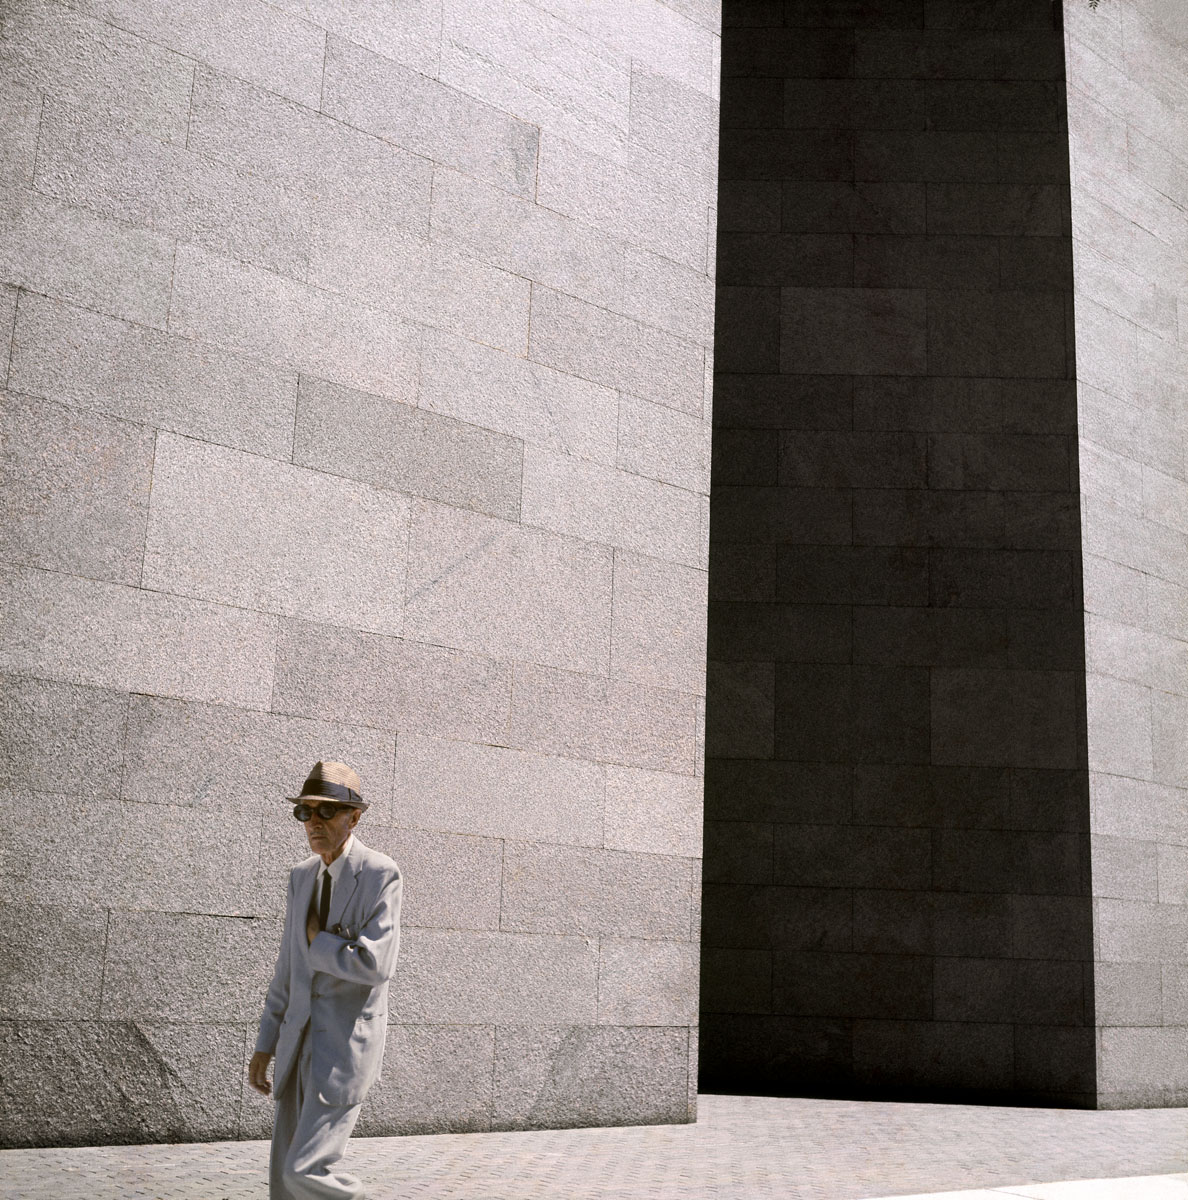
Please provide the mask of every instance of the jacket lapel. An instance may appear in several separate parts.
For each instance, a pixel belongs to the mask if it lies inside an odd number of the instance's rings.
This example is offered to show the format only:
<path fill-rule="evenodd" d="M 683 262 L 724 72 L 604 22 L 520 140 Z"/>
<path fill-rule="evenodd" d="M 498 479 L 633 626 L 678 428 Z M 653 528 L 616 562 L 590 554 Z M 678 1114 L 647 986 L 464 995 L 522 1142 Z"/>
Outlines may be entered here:
<path fill-rule="evenodd" d="M 328 919 L 328 926 L 332 928 L 341 922 L 342 915 L 357 886 L 357 876 L 361 865 L 358 851 L 360 844 L 356 836 L 337 885 L 332 888 L 330 909 Z"/>
<path fill-rule="evenodd" d="M 308 940 L 306 934 L 306 922 L 313 895 L 320 860 L 315 856 L 298 881 L 295 897 L 296 910 L 294 914 L 293 933 L 303 954 L 308 954 Z"/>

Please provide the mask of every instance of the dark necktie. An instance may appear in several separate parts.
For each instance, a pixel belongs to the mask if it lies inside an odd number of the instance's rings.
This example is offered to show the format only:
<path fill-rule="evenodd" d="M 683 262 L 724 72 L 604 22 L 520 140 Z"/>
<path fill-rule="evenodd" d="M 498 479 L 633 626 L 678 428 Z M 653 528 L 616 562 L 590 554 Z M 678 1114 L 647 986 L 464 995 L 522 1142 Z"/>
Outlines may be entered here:
<path fill-rule="evenodd" d="M 331 891 L 331 877 L 328 870 L 323 873 L 323 881 L 319 907 L 319 925 L 324 930 L 327 926 L 330 907 Z"/>

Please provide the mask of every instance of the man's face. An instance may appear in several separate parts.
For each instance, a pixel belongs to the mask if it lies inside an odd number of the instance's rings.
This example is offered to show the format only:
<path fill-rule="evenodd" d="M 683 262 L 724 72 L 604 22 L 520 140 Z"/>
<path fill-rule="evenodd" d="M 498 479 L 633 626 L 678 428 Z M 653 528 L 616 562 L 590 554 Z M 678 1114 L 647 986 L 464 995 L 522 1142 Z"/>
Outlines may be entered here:
<path fill-rule="evenodd" d="M 330 819 L 323 819 L 315 809 L 305 825 L 308 842 L 312 852 L 321 856 L 334 855 L 340 850 L 358 821 L 361 814 L 358 808 L 347 806 L 339 808 L 336 814 Z"/>

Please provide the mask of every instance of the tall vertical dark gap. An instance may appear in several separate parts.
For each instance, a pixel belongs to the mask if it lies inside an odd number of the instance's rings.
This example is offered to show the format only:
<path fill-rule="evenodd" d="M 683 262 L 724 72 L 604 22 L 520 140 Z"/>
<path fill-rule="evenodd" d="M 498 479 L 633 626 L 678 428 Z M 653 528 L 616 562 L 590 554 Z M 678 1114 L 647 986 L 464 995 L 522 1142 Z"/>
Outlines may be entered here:
<path fill-rule="evenodd" d="M 1093 1105 L 1095 1074 L 1080 538 L 1071 321 L 1072 270 L 1062 44 L 1050 0 L 724 0 L 715 400 L 711 526 L 700 1066 L 701 1091 Z"/>

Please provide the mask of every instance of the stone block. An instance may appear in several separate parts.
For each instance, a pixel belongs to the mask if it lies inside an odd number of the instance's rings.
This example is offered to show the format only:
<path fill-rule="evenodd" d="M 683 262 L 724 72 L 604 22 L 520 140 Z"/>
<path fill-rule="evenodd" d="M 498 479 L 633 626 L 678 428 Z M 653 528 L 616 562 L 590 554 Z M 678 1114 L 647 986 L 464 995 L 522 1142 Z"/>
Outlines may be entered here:
<path fill-rule="evenodd" d="M 1057 293 L 937 290 L 928 293 L 929 371 L 946 375 L 1063 378 L 1067 373 L 1064 297 Z"/>
<path fill-rule="evenodd" d="M 846 951 L 855 948 L 853 935 L 856 929 L 855 896 L 850 890 L 838 888 L 812 888 L 707 882 L 703 889 L 702 946 L 765 950 L 829 950 Z"/>
<path fill-rule="evenodd" d="M 771 1013 L 773 951 L 719 947 L 706 947 L 701 950 L 700 1012 L 702 1016 L 712 1013 Z"/>
<path fill-rule="evenodd" d="M 272 689 L 276 636 L 276 619 L 234 608 L 113 584 L 95 582 L 38 571 L 8 568 L 1 584 L 11 625 L 0 652 L 0 670 L 72 683 L 258 707 L 268 704 Z"/>
<path fill-rule="evenodd" d="M 124 730 L 129 697 L 117 691 L 55 683 L 37 679 L 6 677 L 0 690 L 0 754 L 8 786 L 23 792 L 40 792 L 94 798 L 113 798 L 119 795 L 124 764 Z"/>
<path fill-rule="evenodd" d="M 0 194 L 7 217 L 6 237 L 0 252 L 0 274 L 8 283 L 149 326 L 164 327 L 169 309 L 173 247 L 171 240 L 150 230 L 137 229 L 27 191 Z"/>
<path fill-rule="evenodd" d="M 260 914 L 282 914 L 286 876 L 262 892 L 257 870 L 260 847 L 257 821 L 237 815 L 234 820 L 248 831 L 227 842 L 228 812 L 168 805 L 123 803 L 109 833 L 119 855 L 108 864 L 102 876 L 109 904 L 122 911 L 139 915 L 181 914 L 187 917 L 234 918 L 224 928 L 249 922 Z M 282 800 L 277 802 L 265 825 L 296 824 Z M 211 944 L 190 942 L 200 972 L 202 958 L 218 952 Z M 135 948 L 139 931 L 124 927 L 123 935 Z M 161 1019 L 185 1020 L 180 1010 L 161 1014 Z M 240 1014 L 219 1014 L 216 1019 L 238 1019 Z M 116 1015 L 135 1015 L 130 1007 Z"/>
<path fill-rule="evenodd" d="M 1087 962 L 1094 958 L 1095 936 L 1101 958 L 1120 958 L 1106 953 L 1105 941 L 1091 911 L 1091 906 L 1096 908 L 1099 916 L 1104 905 L 1124 902 L 1091 900 L 1086 888 L 1082 896 L 1053 896 L 1015 895 L 1009 898 L 1012 930 L 1011 951 L 1013 958 L 1025 959 L 1065 960 Z"/>
<path fill-rule="evenodd" d="M 718 229 L 723 232 L 776 233 L 781 225 L 781 184 L 774 180 L 734 180 L 720 182 L 718 194 Z M 812 194 L 814 188 L 805 183 L 806 197 Z M 723 123 L 727 120 L 725 106 L 723 112 Z M 792 211 L 798 211 L 798 207 L 794 202 Z"/>
<path fill-rule="evenodd" d="M 109 796 L 79 797 L 57 793 L 5 790 L 0 796 L 7 810 L 14 811 L 19 807 L 26 819 L 20 827 L 12 829 L 0 859 L 0 900 L 19 908 L 36 907 L 52 896 L 59 905 L 70 906 L 75 913 L 88 909 L 103 910 L 110 902 L 106 888 L 113 843 L 112 831 L 119 822 L 119 801 Z"/>
<path fill-rule="evenodd" d="M 276 647 L 276 685 L 272 695 L 273 711 L 390 730 L 414 731 L 494 743 L 504 738 L 511 699 L 511 670 L 507 664 L 430 645 L 298 621 L 283 623 Z"/>
<path fill-rule="evenodd" d="M 336 36 L 328 37 L 321 110 L 338 120 L 392 142 L 413 153 L 456 168 L 519 195 L 531 195 L 540 130 L 462 92 Z"/>
<path fill-rule="evenodd" d="M 553 14 L 519 2 L 496 8 L 476 8 L 466 0 L 444 0 L 441 36 L 441 62 L 435 76 L 448 85 L 541 128 L 595 148 L 613 149 L 626 138 L 631 107 L 631 64 L 628 59 Z"/>
<path fill-rule="evenodd" d="M 719 484 L 732 485 L 775 486 L 777 482 L 779 437 L 776 430 L 763 428 L 757 429 L 737 429 L 724 427 L 716 430 L 713 440 L 712 456 L 714 481 Z"/>
<path fill-rule="evenodd" d="M 1150 691 L 1150 714 L 1152 769 L 1153 776 L 1158 782 L 1182 789 L 1188 786 L 1188 750 L 1184 738 L 1185 721 L 1188 716 L 1188 698 L 1160 690 L 1156 687 Z"/>
<path fill-rule="evenodd" d="M 41 113 L 41 98 L 36 91 L 8 76 L 0 87 L 0 117 L 6 130 L 6 142 L 0 153 L 0 188 L 24 188 L 32 185 L 38 131 Z M 15 292 L 10 299 L 15 304 Z"/>
<path fill-rule="evenodd" d="M 188 144 L 190 150 L 225 163 L 239 171 L 303 192 L 316 229 L 324 236 L 339 228 L 427 231 L 433 164 L 421 156 L 241 81 L 199 67 L 196 72 Z M 402 14 L 412 18 L 413 4 L 402 7 Z M 349 11 L 339 8 L 339 15 L 346 17 Z"/>
<path fill-rule="evenodd" d="M 931 750 L 933 762 L 955 765 L 1010 765 L 1034 767 L 1069 768 L 1079 765 L 1079 742 L 1075 680 L 1072 672 L 1009 670 L 992 671 L 954 668 L 931 671 Z"/>
<path fill-rule="evenodd" d="M 697 697 L 629 681 L 590 676 L 541 666 L 529 665 L 515 668 L 515 688 L 507 738 L 526 749 L 684 773 L 691 770 L 698 753 L 695 745 Z"/>
<path fill-rule="evenodd" d="M 1132 988 L 1147 1002 L 1140 1012 L 1146 1019 L 1118 1019 L 1110 1023 L 1120 1025 L 1183 1025 L 1188 1018 L 1188 968 L 1181 963 L 1165 963 L 1139 966 L 1133 963 L 1117 964 L 1115 968 L 1119 973 L 1123 973 L 1128 997 Z M 1154 996 L 1149 986 L 1143 987 L 1144 982 L 1148 984 L 1154 975 Z M 1099 970 L 1107 964 L 1098 964 Z M 1150 1007 L 1153 999 L 1154 1007 Z"/>
<path fill-rule="evenodd" d="M 828 182 L 791 180 L 782 183 L 782 219 L 785 227 L 810 232 L 828 232 L 891 236 L 903 239 L 925 233 L 925 184 L 916 182 Z M 733 186 L 755 188 L 769 185 L 740 183 Z"/>
<path fill-rule="evenodd" d="M 603 843 L 607 849 L 696 858 L 702 855 L 702 823 L 703 783 L 696 777 L 608 764 L 606 768 L 606 792 L 603 822 L 604 832 Z"/>
<path fill-rule="evenodd" d="M 1146 687 L 1096 674 L 1086 677 L 1088 760 L 1090 769 L 1148 780 L 1152 774 L 1153 751 L 1151 691 Z"/>
<path fill-rule="evenodd" d="M 1188 811 L 1183 808 L 1183 790 L 1140 780 L 1099 772 L 1091 772 L 1089 779 L 1093 800 L 1092 827 L 1094 834 L 1110 834 L 1140 840 L 1188 846 Z"/>
<path fill-rule="evenodd" d="M 426 736 L 413 732 L 402 732 L 397 741 L 393 811 L 393 819 L 399 827 L 505 838 L 518 838 L 574 845 L 597 846 L 602 840 L 601 815 L 604 767 L 597 763 Z"/>
<path fill-rule="evenodd" d="M 1091 830 L 1088 774 L 1086 770 L 1064 771 L 1015 769 L 1011 773 L 1009 817 L 1006 822 L 1007 827 L 1037 830 L 1061 830 L 1086 834 Z"/>
<path fill-rule="evenodd" d="M 525 352 L 528 342 L 530 282 L 510 273 L 477 261 L 469 254 L 440 237 L 431 241 L 410 233 L 395 233 L 384 225 L 371 222 L 341 221 L 316 230 L 310 252 L 309 284 L 397 313 L 404 320 L 424 323 L 519 355 Z"/>
<path fill-rule="evenodd" d="M 1002 130 L 1059 131 L 1062 127 L 1064 112 L 1063 98 L 1056 83 L 1046 80 L 1000 79 L 931 80 L 924 94 L 923 112 L 929 128 L 941 130 Z"/>
<path fill-rule="evenodd" d="M 616 1026 L 691 1026 L 697 1023 L 699 971 L 699 947 L 694 943 L 659 942 L 640 939 L 600 938 L 598 1024 Z"/>
<path fill-rule="evenodd" d="M 926 603 L 928 596 L 929 559 L 927 550 L 908 547 L 799 545 L 779 548 L 777 594 L 781 601 L 794 604 L 912 605 Z"/>
<path fill-rule="evenodd" d="M 1164 849 L 1153 843 L 1136 841 L 1097 833 L 1091 838 L 1093 895 L 1113 898 L 1152 901 L 1161 899 L 1159 894 L 1162 875 L 1157 866 L 1160 851 Z"/>
<path fill-rule="evenodd" d="M 236 5 L 233 18 L 218 0 L 188 0 L 182 7 L 160 0 L 139 3 L 134 0 L 79 0 L 75 7 L 103 21 L 210 66 L 223 73 L 248 80 L 311 108 L 319 103 L 325 47 L 325 34 L 306 20 L 286 14 L 262 0 L 244 0 Z"/>
<path fill-rule="evenodd" d="M 94 1018 L 98 1015 L 108 914 L 97 908 L 76 909 L 43 904 L 29 905 L 0 904 L 0 911 L 9 930 L 9 947 L 4 979 L 0 984 L 0 1007 L 8 1019 L 46 1021 Z"/>
<path fill-rule="evenodd" d="M 364 818 L 359 830 L 368 845 L 395 859 L 406 882 L 401 913 L 401 929 L 416 927 L 455 930 L 498 930 L 503 849 L 500 839 L 405 828 L 374 826 Z"/>
<path fill-rule="evenodd" d="M 630 136 L 632 143 L 663 158 L 681 160 L 697 171 L 711 170 L 718 153 L 719 98 L 706 93 L 704 86 L 691 86 L 638 62 L 632 62 L 630 96 Z"/>
<path fill-rule="evenodd" d="M 526 446 L 520 516 L 521 522 L 593 542 L 633 551 L 693 567 L 701 567 L 701 516 L 698 494 L 612 467 L 586 461 L 534 446 Z"/>
<path fill-rule="evenodd" d="M 732 31 L 723 38 L 723 77 L 737 74 L 799 79 L 847 77 L 850 73 L 853 49 L 853 32 L 847 28 L 837 29 L 808 29 L 783 26 L 782 13 L 774 20 L 760 19 L 752 27 L 735 23 L 735 13 L 724 13 L 724 26 Z"/>
<path fill-rule="evenodd" d="M 723 285 L 778 287 L 783 286 L 828 287 L 849 286 L 854 280 L 853 237 L 844 234 L 787 232 L 779 233 L 731 233 L 723 231 L 718 238 L 719 256 L 717 279 Z"/>
<path fill-rule="evenodd" d="M 244 608 L 317 619 L 379 633 L 399 633 L 402 625 L 403 562 L 408 541 L 409 503 L 394 492 L 162 432 L 158 437 L 153 469 L 153 493 L 143 571 L 145 587 L 196 596 Z"/>
<path fill-rule="evenodd" d="M 398 8 L 376 7 L 365 4 L 342 5 L 335 0 L 278 0 L 277 7 L 316 24 L 331 33 L 432 76 L 440 60 L 440 36 L 443 0 L 405 0 Z"/>
<path fill-rule="evenodd" d="M 1164 1028 L 1103 1028 L 1100 1033 L 1101 1048 L 1098 1087 L 1101 1092 L 1142 1091 L 1150 1093 L 1158 1089 L 1174 1089 L 1181 1092 L 1188 1086 L 1188 1031 L 1180 1025 Z"/>
<path fill-rule="evenodd" d="M 859 77 L 931 80 L 942 79 L 982 79 L 997 61 L 997 55 L 1001 48 L 1001 37 L 978 30 L 943 30 L 925 29 L 921 18 L 915 28 L 900 27 L 883 29 L 860 27 L 855 29 L 854 74 Z"/>
<path fill-rule="evenodd" d="M 859 890 L 851 892 L 852 924 L 852 938 L 836 949 L 885 954 L 930 955 L 934 953 L 937 894 L 925 891 L 885 890 Z M 840 898 L 849 898 L 845 892 L 836 892 Z M 810 943 L 804 949 L 818 948 Z M 1009 930 L 1003 940 L 1009 942 Z M 944 903 L 951 903 L 947 896 Z"/>
<path fill-rule="evenodd" d="M 1067 191 L 1059 186 L 1048 184 L 1027 185 L 1015 183 L 936 183 L 928 185 L 928 229 L 930 234 L 960 234 L 1017 237 L 1059 237 L 1066 234 Z"/>
<path fill-rule="evenodd" d="M 421 375 L 417 407 L 507 435 L 555 452 L 611 465 L 615 462 L 618 397 L 614 390 L 539 364 L 460 339 L 436 330 L 425 331 Z"/>
<path fill-rule="evenodd" d="M 733 759 L 773 758 L 775 746 L 775 667 L 773 663 L 727 663 L 710 660 L 707 664 L 706 687 L 707 714 L 711 716 L 706 730 L 706 756 Z"/>
<path fill-rule="evenodd" d="M 969 1089 L 982 1091 L 1010 1089 L 1014 1081 L 1013 1027 L 1009 1024 L 856 1019 L 852 1035 L 855 1078 L 868 1086 L 884 1086 Z"/>
<path fill-rule="evenodd" d="M 780 761 L 711 760 L 707 760 L 705 784 L 705 820 L 783 821 L 806 824 L 826 824 L 849 821 L 851 814 L 851 770 L 847 765 Z"/>
<path fill-rule="evenodd" d="M 923 829 L 902 829 L 837 825 L 798 825 L 781 823 L 775 826 L 774 851 L 774 879 L 776 883 L 798 886 L 921 889 L 929 886 L 931 862 L 930 832 Z"/>
<path fill-rule="evenodd" d="M 412 509 L 404 622 L 407 637 L 507 660 L 534 662 L 560 668 L 598 673 L 605 670 L 611 652 L 612 552 L 605 547 L 426 501 L 415 501 Z"/>
<path fill-rule="evenodd" d="M 935 953 L 940 956 L 1003 958 L 1025 956 L 1030 948 L 1033 958 L 1080 957 L 1075 944 L 1056 954 L 1050 953 L 1035 937 L 1032 925 L 1024 923 L 1022 918 L 1034 918 L 1036 923 L 1043 918 L 1035 914 L 1054 910 L 1053 898 L 1024 897 L 1020 928 L 1037 942 L 1031 948 L 1022 934 L 1016 937 L 1016 897 L 1002 894 L 970 893 L 947 893 L 933 892 L 933 936 Z M 1088 913 L 1088 901 L 1079 906 L 1084 913 Z"/>
<path fill-rule="evenodd" d="M 666 163 L 667 177 L 648 178 L 648 172 L 655 169 L 656 156 L 642 149 L 638 166 L 629 157 L 626 163 L 585 150 L 562 137 L 546 135 L 541 141 L 535 197 L 538 204 L 629 244 L 701 271 L 706 269 L 707 201 L 713 197 L 707 180 L 683 178 L 679 187 L 671 175 L 688 176 Z"/>
<path fill-rule="evenodd" d="M 1188 904 L 1188 849 L 1178 846 L 1158 845 L 1157 850 L 1157 859 L 1158 881 L 1157 898 L 1160 903 L 1178 905 Z M 1148 899 L 1152 898 L 1147 894 L 1141 898 Z"/>
<path fill-rule="evenodd" d="M 922 489 L 864 489 L 853 492 L 854 542 L 863 546 L 974 548 L 1000 548 L 1005 542 L 1004 496 L 991 492 L 935 492 Z"/>
<path fill-rule="evenodd" d="M 713 660 L 730 662 L 745 661 L 838 663 L 851 661 L 851 619 L 842 605 L 809 606 L 754 603 L 729 603 L 714 601 L 710 606 L 709 623 L 713 636 L 709 643 L 709 655 Z"/>
<path fill-rule="evenodd" d="M 1137 599 L 1131 611 L 1140 612 L 1145 617 L 1149 614 L 1152 628 L 1160 630 L 1182 641 L 1188 641 L 1188 588 L 1151 576 L 1145 576 L 1141 581 L 1145 594 L 1145 604 L 1140 608 Z M 1137 585 L 1136 572 L 1127 572 L 1127 581 Z M 1105 568 L 1104 560 L 1096 560 L 1094 564 Z"/>
<path fill-rule="evenodd" d="M 1090 1022 L 1076 1021 L 1062 1027 L 1056 1024 L 1036 1025 L 1017 1024 L 1015 1028 L 1015 1088 L 1020 1092 L 1081 1107 L 1100 1106 L 1095 1033 Z"/>
<path fill-rule="evenodd" d="M 824 182 L 839 182 L 852 179 L 854 170 L 853 136 L 848 130 L 828 129 L 789 130 L 764 128 L 736 130 L 723 140 L 719 161 L 720 178 L 724 180 L 751 179 L 771 179 L 783 181 L 820 180 Z"/>
<path fill-rule="evenodd" d="M 495 1030 L 492 1026 L 391 1024 L 388 1028 L 383 1075 L 368 1095 L 356 1129 L 357 1136 L 413 1135 L 443 1132 L 485 1132 L 491 1123 Z M 384 1168 L 385 1181 L 390 1182 L 402 1172 L 393 1165 Z M 405 1179 L 412 1187 L 416 1173 L 410 1165 Z"/>
<path fill-rule="evenodd" d="M 773 956 L 773 1011 L 797 1016 L 834 1018 L 876 1018 L 896 1020 L 927 1019 L 932 1017 L 932 972 L 927 957 L 811 952 L 787 952 L 776 950 Z"/>
<path fill-rule="evenodd" d="M 4 558 L 31 566 L 117 583 L 136 584 L 140 579 L 155 440 L 149 429 L 10 393 L 0 409 L 0 428 L 3 432 L 6 521 L 0 535 L 0 553 Z"/>
<path fill-rule="evenodd" d="M 51 101 L 43 121 L 37 169 L 37 191 L 113 219 L 297 278 L 305 279 L 309 257 L 310 213 L 303 192 L 192 154 L 184 146 L 163 143 L 126 121 L 115 123 L 109 118 L 80 116 Z"/>
<path fill-rule="evenodd" d="M 928 470 L 925 439 L 914 433 L 807 431 L 782 431 L 779 436 L 779 483 L 783 486 L 824 487 L 902 488 L 923 486 Z"/>
<path fill-rule="evenodd" d="M 529 358 L 601 385 L 617 389 L 700 416 L 702 409 L 703 351 L 700 346 L 547 288 L 533 286 Z"/>
<path fill-rule="evenodd" d="M 981 609 L 940 609 L 917 607 L 898 607 L 880 608 L 869 606 L 855 611 L 853 619 L 853 662 L 930 666 L 977 667 L 1006 666 L 1008 659 L 1008 618 L 1004 612 Z"/>
<path fill-rule="evenodd" d="M 101 1019 L 157 1022 L 180 1021 L 196 1026 L 211 1022 L 257 1020 L 280 942 L 280 921 L 156 912 L 112 912 L 105 955 L 104 984 L 100 1015 Z"/>
<path fill-rule="evenodd" d="M 933 845 L 933 883 L 943 891 L 1022 893 L 1037 895 L 1081 895 L 1086 893 L 1088 839 L 1079 834 L 1052 831 L 1036 832 L 1021 830 L 964 830 L 939 830 Z"/>
<path fill-rule="evenodd" d="M 1 75 L 27 89 L 48 93 L 79 108 L 128 114 L 140 128 L 166 142 L 185 143 L 194 68 L 192 60 L 163 46 L 46 0 L 35 0 L 6 15 L 4 44 L 0 52 Z"/>
<path fill-rule="evenodd" d="M 688 928 L 691 881 L 691 862 L 684 858 L 514 841 L 505 842 L 500 929 L 526 933 L 601 935 L 685 940 Z"/>
<path fill-rule="evenodd" d="M 402 933 L 400 962 L 391 986 L 390 1012 L 395 1023 L 424 1024 L 527 1024 L 592 1023 L 596 1020 L 598 944 L 584 937 L 495 932 L 410 929 Z"/>
<path fill-rule="evenodd" d="M 525 1025 L 500 1026 L 496 1034 L 493 1126 L 504 1129 L 596 1127 L 682 1122 L 686 1120 L 689 1047 L 687 1028 L 557 1025 L 535 1028 Z"/>
<path fill-rule="evenodd" d="M 777 287 L 722 286 L 717 289 L 715 366 L 718 372 L 740 372 L 749 382 L 758 372 L 780 372 L 780 293 Z M 728 415 L 723 424 L 732 423 Z"/>
<path fill-rule="evenodd" d="M 971 608 L 1004 608 L 1012 610 L 1052 609 L 1063 610 L 1071 607 L 1074 593 L 1071 550 L 969 549 L 952 549 L 937 547 L 929 552 L 931 603 L 937 606 Z"/>
<path fill-rule="evenodd" d="M 711 883 L 768 884 L 775 882 L 773 875 L 773 825 L 766 822 L 752 822 L 737 820 L 707 820 L 704 824 L 704 854 L 702 871 L 704 881 Z"/>
<path fill-rule="evenodd" d="M 294 368 L 334 382 L 402 399 L 414 394 L 420 336 L 417 327 L 367 303 L 331 294 L 244 264 L 233 263 L 194 247 L 182 246 L 177 250 L 170 315 L 170 330 L 236 353 L 258 356 L 278 366 Z"/>
<path fill-rule="evenodd" d="M 6 1147 L 127 1145 L 178 1141 L 189 1136 L 207 1140 L 232 1139 L 237 1135 L 245 1036 L 243 1027 L 227 1024 L 178 1024 L 132 1018 L 100 1021 L 6 1021 L 0 1024 L 0 1044 L 6 1066 L 4 1118 L 0 1123 L 0 1139 Z"/>
<path fill-rule="evenodd" d="M 701 1022 L 700 1039 L 705 1065 L 702 1069 L 700 1087 L 707 1092 L 787 1094 L 806 1088 L 835 1090 L 852 1084 L 852 1021 L 779 1015 L 730 1013 L 725 1015 L 707 1014 Z"/>
<path fill-rule="evenodd" d="M 854 177 L 856 181 L 922 183 L 995 181 L 999 174 L 995 132 L 931 131 L 859 131 L 854 136 Z"/>
<path fill-rule="evenodd" d="M 705 694 L 706 612 L 706 572 L 697 569 L 620 550 L 614 554 L 614 590 L 610 637 L 610 671 L 613 676 L 699 695 Z"/>
<path fill-rule="evenodd" d="M 624 395 L 620 398 L 617 465 L 627 471 L 708 495 L 710 488 L 711 428 L 701 417 L 683 413 L 664 405 Z"/>
<path fill-rule="evenodd" d="M 752 77 L 740 75 L 727 75 L 723 78 L 720 122 L 723 129 L 732 130 L 751 128 L 768 129 L 778 128 L 782 125 L 784 81 L 773 77 Z"/>
<path fill-rule="evenodd" d="M 360 773 L 370 823 L 390 819 L 392 783 L 392 738 L 367 728 L 244 710 L 227 706 L 190 703 L 136 695 L 130 700 L 122 797 L 139 804 L 152 804 L 265 813 L 290 819 L 284 798 L 295 794 L 315 761 L 346 761 Z"/>
<path fill-rule="evenodd" d="M 1157 963 L 1107 962 L 1099 960 L 1092 965 L 1092 976 L 1096 1023 L 1100 1026 L 1157 1026 L 1163 1023 L 1179 1023 L 1172 1012 L 1161 1013 L 1161 991 L 1163 1001 L 1171 994 L 1170 978 L 1161 982 L 1161 965 Z M 1163 963 L 1162 970 L 1165 974 L 1178 969 Z"/>
<path fill-rule="evenodd" d="M 855 263 L 853 283 L 866 287 L 913 287 L 998 286 L 1000 265 L 998 245 L 994 239 L 950 236 L 907 237 L 893 236 L 856 236 L 854 249 Z"/>
<path fill-rule="evenodd" d="M 926 128 L 926 100 L 931 94 L 915 80 L 857 78 L 853 79 L 788 79 L 785 86 L 784 103 L 784 126 L 793 129 L 815 129 L 833 127 L 868 130 L 921 130 Z"/>
<path fill-rule="evenodd" d="M 278 458 L 291 456 L 297 374 L 152 330 L 26 293 L 22 298 L 14 337 L 10 384 L 14 390 L 131 421 Z"/>
<path fill-rule="evenodd" d="M 781 288 L 780 370 L 796 374 L 870 374 L 913 375 L 924 374 L 928 340 L 925 293 L 913 289 L 839 288 Z"/>
<path fill-rule="evenodd" d="M 963 829 L 996 828 L 1008 823 L 1010 776 L 1005 769 L 990 769 L 862 764 L 853 768 L 853 819 L 858 824 L 895 826 L 901 828 Z"/>
<path fill-rule="evenodd" d="M 777 545 L 814 546 L 849 545 L 852 539 L 852 493 L 849 489 L 742 486 L 723 485 L 715 490 L 713 515 L 715 538 L 725 542 L 770 543 Z"/>

